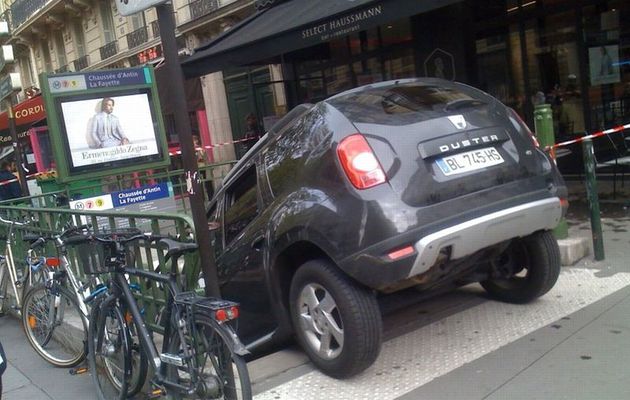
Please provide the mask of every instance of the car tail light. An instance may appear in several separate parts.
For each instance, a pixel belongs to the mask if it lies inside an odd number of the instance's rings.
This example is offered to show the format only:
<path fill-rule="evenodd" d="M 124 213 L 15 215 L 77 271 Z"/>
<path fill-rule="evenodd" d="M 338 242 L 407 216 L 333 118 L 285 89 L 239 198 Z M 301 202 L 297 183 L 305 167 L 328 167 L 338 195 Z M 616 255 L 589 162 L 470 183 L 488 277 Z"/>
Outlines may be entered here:
<path fill-rule="evenodd" d="M 386 182 L 385 174 L 372 150 L 364 137 L 360 134 L 354 134 L 343 139 L 340 143 L 337 149 L 337 153 L 342 166 L 350 182 L 358 189 L 366 189 Z"/>

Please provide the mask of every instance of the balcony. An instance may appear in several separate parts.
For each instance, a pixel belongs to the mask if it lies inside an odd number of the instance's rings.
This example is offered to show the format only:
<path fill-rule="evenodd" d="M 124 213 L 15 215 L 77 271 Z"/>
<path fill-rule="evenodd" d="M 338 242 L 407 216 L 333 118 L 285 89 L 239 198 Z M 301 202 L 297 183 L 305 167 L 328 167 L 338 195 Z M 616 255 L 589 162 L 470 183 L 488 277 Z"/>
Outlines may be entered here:
<path fill-rule="evenodd" d="M 22 24 L 32 16 L 40 9 L 44 7 L 48 0 L 16 0 L 10 5 L 11 15 L 11 19 L 12 25 L 14 29 L 18 27 Z"/>
<path fill-rule="evenodd" d="M 55 73 L 62 73 L 69 72 L 69 65 L 65 65 L 55 70 Z"/>
<path fill-rule="evenodd" d="M 126 35 L 128 47 L 130 49 L 137 47 L 148 41 L 148 33 L 147 28 L 148 27 L 144 26 Z"/>
<path fill-rule="evenodd" d="M 88 59 L 88 55 L 85 55 L 73 61 L 74 69 L 76 71 L 80 71 L 87 68 L 89 64 Z"/>
<path fill-rule="evenodd" d="M 104 60 L 111 57 L 115 56 L 117 53 L 117 41 L 113 41 L 108 43 L 104 46 L 103 46 L 99 49 L 101 58 L 101 60 Z"/>
<path fill-rule="evenodd" d="M 216 10 L 220 7 L 219 0 L 195 0 L 191 1 L 189 6 L 192 20 L 202 17 Z"/>
<path fill-rule="evenodd" d="M 151 22 L 151 26 L 153 37 L 153 38 L 157 38 L 160 37 L 160 33 L 159 24 L 157 20 Z"/>

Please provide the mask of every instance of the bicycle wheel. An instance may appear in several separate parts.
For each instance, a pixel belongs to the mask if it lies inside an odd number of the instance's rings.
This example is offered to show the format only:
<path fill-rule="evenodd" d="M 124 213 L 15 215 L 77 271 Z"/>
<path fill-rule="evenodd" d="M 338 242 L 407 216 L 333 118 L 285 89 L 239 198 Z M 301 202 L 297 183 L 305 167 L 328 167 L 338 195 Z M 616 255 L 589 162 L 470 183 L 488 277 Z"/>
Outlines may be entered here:
<path fill-rule="evenodd" d="M 40 285 L 32 287 L 25 296 L 22 311 L 22 322 L 28 340 L 37 353 L 48 362 L 58 367 L 72 367 L 77 365 L 85 358 L 87 330 L 86 321 L 73 294 L 69 290 L 55 282 L 50 285 Z"/>
<path fill-rule="evenodd" d="M 99 399 L 103 400 L 122 399 L 126 398 L 131 369 L 131 351 L 129 334 L 126 328 L 121 310 L 116 306 L 111 306 L 104 310 L 95 305 L 90 316 L 90 325 L 88 337 L 88 364 L 96 389 Z M 98 322 L 100 313 L 106 313 L 105 317 L 100 325 Z"/>
<path fill-rule="evenodd" d="M 181 367 L 170 365 L 167 370 L 168 380 L 187 387 L 194 381 L 198 382 L 193 394 L 177 393 L 167 393 L 174 399 L 201 399 L 248 400 L 252 398 L 250 381 L 246 363 L 243 357 L 234 352 L 232 338 L 227 327 L 219 324 L 204 314 L 198 313 L 195 317 L 195 335 L 185 335 L 185 348 L 195 351 L 196 355 L 193 359 L 193 366 L 189 369 L 186 365 Z M 168 353 L 184 357 L 183 349 L 177 329 L 173 327 L 174 331 L 169 347 Z M 196 375 L 193 380 L 191 373 Z"/>
<path fill-rule="evenodd" d="M 3 315 L 6 311 L 9 305 L 9 295 L 8 291 L 10 286 L 9 285 L 9 274 L 7 270 L 7 266 L 5 261 L 0 262 L 0 315 Z"/>
<path fill-rule="evenodd" d="M 125 311 L 125 319 L 127 322 L 127 328 L 130 335 L 131 359 L 131 378 L 130 378 L 127 391 L 128 397 L 132 397 L 140 391 L 144 385 L 148 372 L 148 361 L 145 353 L 141 348 L 139 340 L 137 328 L 129 312 Z"/>

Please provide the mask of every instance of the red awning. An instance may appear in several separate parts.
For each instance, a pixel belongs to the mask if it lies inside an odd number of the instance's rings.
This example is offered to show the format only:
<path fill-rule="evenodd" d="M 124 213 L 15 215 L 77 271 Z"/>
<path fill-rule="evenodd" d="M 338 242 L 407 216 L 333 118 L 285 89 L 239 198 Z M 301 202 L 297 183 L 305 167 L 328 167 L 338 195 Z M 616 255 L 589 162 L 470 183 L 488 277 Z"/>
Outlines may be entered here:
<path fill-rule="evenodd" d="M 23 131 L 29 128 L 34 124 L 46 118 L 46 114 L 44 106 L 43 97 L 40 95 L 24 101 L 14 106 L 14 113 L 17 131 Z M 0 136 L 10 136 L 8 125 L 8 112 L 4 112 L 0 114 Z M 5 142 L 1 137 L 0 142 Z"/>

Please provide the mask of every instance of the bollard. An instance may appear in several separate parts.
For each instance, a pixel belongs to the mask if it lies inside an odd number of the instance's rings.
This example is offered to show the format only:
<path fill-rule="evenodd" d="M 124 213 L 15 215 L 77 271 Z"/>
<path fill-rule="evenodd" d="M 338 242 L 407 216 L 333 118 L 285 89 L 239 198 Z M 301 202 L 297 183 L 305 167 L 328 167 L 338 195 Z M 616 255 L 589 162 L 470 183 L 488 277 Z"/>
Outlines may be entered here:
<path fill-rule="evenodd" d="M 541 147 L 544 148 L 555 145 L 555 136 L 553 126 L 553 116 L 551 106 L 548 104 L 540 104 L 535 107 L 534 116 L 536 137 Z M 568 237 L 568 225 L 564 217 L 553 231 L 554 236 L 558 239 L 564 239 Z M 552 158 L 556 157 L 552 154 Z"/>
<path fill-rule="evenodd" d="M 595 260 L 599 261 L 605 258 L 603 242 L 603 238 L 599 205 L 597 185 L 595 171 L 595 163 L 592 139 L 585 139 L 583 142 L 583 154 L 585 173 L 585 179 L 588 203 L 589 207 L 591 224 L 593 245 Z"/>

